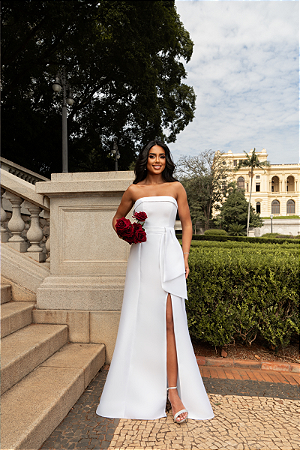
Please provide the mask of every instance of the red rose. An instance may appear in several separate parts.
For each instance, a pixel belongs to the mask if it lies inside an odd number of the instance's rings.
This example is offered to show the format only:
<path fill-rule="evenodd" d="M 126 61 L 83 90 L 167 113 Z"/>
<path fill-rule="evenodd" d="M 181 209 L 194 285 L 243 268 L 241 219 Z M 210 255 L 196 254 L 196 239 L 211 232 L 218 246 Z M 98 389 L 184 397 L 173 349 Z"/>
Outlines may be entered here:
<path fill-rule="evenodd" d="M 133 216 L 135 219 L 141 222 L 144 222 L 147 218 L 147 214 L 144 212 L 135 212 Z"/>
<path fill-rule="evenodd" d="M 138 243 L 145 242 L 146 240 L 146 234 L 144 230 L 141 225 L 142 224 L 136 223 L 133 224 L 134 230 L 133 243 Z"/>
<path fill-rule="evenodd" d="M 131 236 L 127 236 L 123 237 L 123 240 L 130 244 L 130 245 L 136 242 L 134 242 L 135 237 L 134 239 L 134 234 Z"/>
<path fill-rule="evenodd" d="M 118 235 L 123 238 L 126 237 L 132 237 L 134 233 L 134 229 L 132 224 L 131 224 L 130 220 L 125 218 L 126 217 L 121 217 L 123 218 L 117 219 L 116 224 L 116 230 Z"/>

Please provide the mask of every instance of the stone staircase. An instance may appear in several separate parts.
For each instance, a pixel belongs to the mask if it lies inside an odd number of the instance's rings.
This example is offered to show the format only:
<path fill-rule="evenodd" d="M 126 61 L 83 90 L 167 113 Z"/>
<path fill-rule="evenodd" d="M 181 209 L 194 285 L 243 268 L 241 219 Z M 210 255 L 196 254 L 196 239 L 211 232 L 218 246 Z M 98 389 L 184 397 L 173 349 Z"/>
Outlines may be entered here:
<path fill-rule="evenodd" d="M 1 391 L 2 396 L 1 407 L 1 450 L 38 450 L 52 432 L 64 418 L 105 362 L 105 345 L 99 344 L 68 343 L 68 325 L 61 325 L 32 323 L 32 312 L 35 307 L 35 302 L 13 301 L 11 294 L 11 286 L 7 284 L 1 284 Z"/>

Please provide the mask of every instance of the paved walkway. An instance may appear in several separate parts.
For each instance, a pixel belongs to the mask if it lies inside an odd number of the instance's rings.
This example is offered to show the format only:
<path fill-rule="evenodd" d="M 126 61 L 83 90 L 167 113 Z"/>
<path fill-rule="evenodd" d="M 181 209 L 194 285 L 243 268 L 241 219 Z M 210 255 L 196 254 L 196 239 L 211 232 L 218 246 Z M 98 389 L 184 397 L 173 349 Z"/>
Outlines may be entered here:
<path fill-rule="evenodd" d="M 180 425 L 174 424 L 170 412 L 166 418 L 152 421 L 108 419 L 99 417 L 95 413 L 107 374 L 107 366 L 99 372 L 67 416 L 44 443 L 40 450 L 60 449 L 58 450 L 73 449 L 96 450 L 100 449 L 171 450 L 192 450 L 196 449 L 215 450 L 300 450 L 300 394 L 299 390 L 300 374 L 295 372 L 280 372 L 276 370 L 261 370 L 248 368 L 201 365 L 200 370 L 215 413 L 214 419 L 207 421 L 197 421 L 189 419 L 188 423 Z M 291 370 L 298 370 L 296 366 Z"/>

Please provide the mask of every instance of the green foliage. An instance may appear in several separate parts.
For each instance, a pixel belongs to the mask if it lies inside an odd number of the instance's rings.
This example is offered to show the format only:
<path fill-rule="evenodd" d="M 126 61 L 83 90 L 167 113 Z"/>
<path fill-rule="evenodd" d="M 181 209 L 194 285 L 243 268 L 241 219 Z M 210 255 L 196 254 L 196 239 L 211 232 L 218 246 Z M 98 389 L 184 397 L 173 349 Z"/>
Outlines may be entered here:
<path fill-rule="evenodd" d="M 241 224 L 234 223 L 229 225 L 229 235 L 236 236 L 242 236 L 246 234 L 244 225 L 242 224 Z"/>
<path fill-rule="evenodd" d="M 248 205 L 249 205 L 244 195 L 244 191 L 236 187 L 233 187 L 230 192 L 226 200 L 223 204 L 220 211 L 220 215 L 218 217 L 218 221 L 226 231 L 229 231 L 230 226 L 234 224 L 238 224 L 243 226 L 245 229 L 247 225 Z M 259 227 L 263 225 L 263 222 L 258 215 L 251 205 L 250 212 L 250 227 Z"/>
<path fill-rule="evenodd" d="M 223 199 L 226 194 L 228 188 L 227 181 L 229 174 L 228 166 L 223 164 L 222 153 L 209 150 L 201 153 L 197 156 L 183 156 L 178 160 L 176 170 L 176 175 L 186 189 L 191 216 L 193 224 L 200 221 L 204 221 L 205 229 L 209 228 L 209 220 L 211 219 L 212 209 L 218 210 Z"/>
<path fill-rule="evenodd" d="M 186 76 L 183 60 L 188 62 L 192 55 L 193 43 L 180 20 L 174 1 L 143 1 L 91 0 L 87 2 L 80 0 L 42 1 L 5 1 L 1 3 L 2 15 L 2 156 L 47 176 L 52 172 L 61 172 L 61 95 L 55 96 L 51 86 L 59 69 L 66 68 L 68 82 L 72 88 L 75 102 L 68 115 L 69 146 L 69 161 L 70 171 L 93 171 L 114 170 L 114 159 L 110 157 L 113 139 L 117 137 L 120 154 L 119 166 L 121 170 L 126 170 L 142 145 L 158 135 L 168 142 L 174 142 L 178 133 L 194 118 L 195 96 L 193 88 L 182 82 Z"/>
<path fill-rule="evenodd" d="M 210 230 L 206 230 L 204 233 L 205 236 L 209 236 L 222 235 L 227 235 L 227 232 L 225 230 L 219 229 L 208 229 Z"/>
<path fill-rule="evenodd" d="M 281 238 L 296 239 L 300 239 L 300 235 L 295 236 L 279 234 L 277 233 L 266 233 L 262 235 L 262 238 Z"/>
<path fill-rule="evenodd" d="M 238 339 L 250 345 L 259 336 L 276 347 L 287 346 L 292 336 L 300 332 L 299 311 L 299 255 L 298 248 L 293 245 L 285 244 L 261 244 L 230 242 L 197 242 L 192 245 L 189 258 L 190 274 L 187 281 L 189 299 L 186 303 L 190 333 L 195 337 L 208 342 L 216 346 L 222 346 L 233 342 Z"/>
<path fill-rule="evenodd" d="M 294 215 L 280 216 L 276 216 L 278 215 L 274 216 L 274 219 L 285 219 L 283 220 L 288 219 L 300 219 L 300 216 L 298 215 Z M 270 216 L 268 217 L 261 217 L 262 219 L 266 219 L 270 220 Z"/>
<path fill-rule="evenodd" d="M 289 243 L 294 244 L 300 246 L 298 241 L 299 237 L 294 237 L 294 239 L 288 238 L 277 238 L 273 237 L 269 238 L 259 237 L 235 236 L 231 236 L 227 235 L 228 236 L 218 235 L 193 235 L 192 239 L 192 245 L 196 244 L 198 240 L 199 241 L 218 241 L 222 242 L 229 241 L 236 242 L 234 241 L 245 243 L 247 242 L 252 243 L 258 243 L 262 244 L 269 243 L 275 243 L 282 244 Z M 181 233 L 175 233 L 180 240 L 182 237 Z"/>

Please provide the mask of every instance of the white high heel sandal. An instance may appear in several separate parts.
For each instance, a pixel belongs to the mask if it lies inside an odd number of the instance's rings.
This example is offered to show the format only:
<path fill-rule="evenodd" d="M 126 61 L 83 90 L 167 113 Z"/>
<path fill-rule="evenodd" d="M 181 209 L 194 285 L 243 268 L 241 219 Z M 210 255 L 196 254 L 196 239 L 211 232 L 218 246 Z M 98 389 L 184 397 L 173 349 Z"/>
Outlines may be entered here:
<path fill-rule="evenodd" d="M 188 414 L 188 411 L 185 409 L 183 409 L 179 411 L 173 416 L 174 423 L 180 424 L 185 422 L 186 420 L 187 422 L 188 415 L 183 419 L 178 421 L 176 420 L 181 414 L 186 413 Z M 167 391 L 171 389 L 177 389 L 177 387 L 171 387 L 167 388 Z M 170 405 L 171 403 L 169 399 Z"/>

